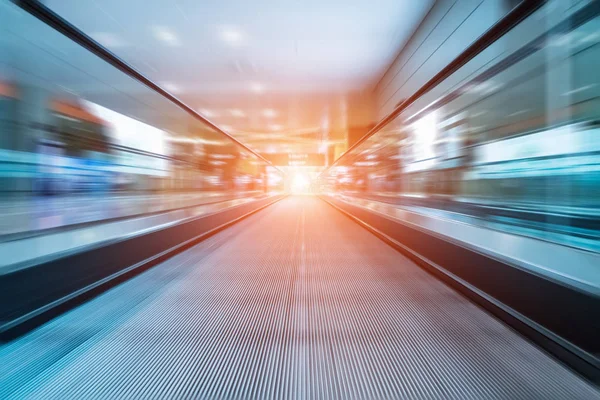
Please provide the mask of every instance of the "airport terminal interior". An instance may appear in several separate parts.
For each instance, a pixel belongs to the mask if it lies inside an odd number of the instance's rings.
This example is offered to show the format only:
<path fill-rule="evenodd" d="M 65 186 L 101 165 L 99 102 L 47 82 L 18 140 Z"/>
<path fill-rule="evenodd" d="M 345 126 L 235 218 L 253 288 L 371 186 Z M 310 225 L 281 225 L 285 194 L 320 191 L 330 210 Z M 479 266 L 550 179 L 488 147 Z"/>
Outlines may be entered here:
<path fill-rule="evenodd" d="M 600 0 L 0 0 L 0 399 L 600 399 Z"/>

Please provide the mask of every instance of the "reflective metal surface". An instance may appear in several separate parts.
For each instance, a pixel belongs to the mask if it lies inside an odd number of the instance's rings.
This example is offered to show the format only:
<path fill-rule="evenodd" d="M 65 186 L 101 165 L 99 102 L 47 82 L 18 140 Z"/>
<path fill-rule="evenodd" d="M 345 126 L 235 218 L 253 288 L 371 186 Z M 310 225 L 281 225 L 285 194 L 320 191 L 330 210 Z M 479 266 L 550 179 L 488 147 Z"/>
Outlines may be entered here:
<path fill-rule="evenodd" d="M 494 228 L 595 252 L 599 250 L 600 214 L 600 134 L 600 79 L 595 69 L 600 59 L 600 9 L 596 1 L 571 1 L 567 2 L 549 2 L 520 23 L 485 50 L 412 104 L 380 131 L 349 152 L 321 176 L 321 187 L 326 191 L 333 191 L 407 207 L 435 209 L 445 218 L 461 220 L 466 216 L 494 224 Z"/>

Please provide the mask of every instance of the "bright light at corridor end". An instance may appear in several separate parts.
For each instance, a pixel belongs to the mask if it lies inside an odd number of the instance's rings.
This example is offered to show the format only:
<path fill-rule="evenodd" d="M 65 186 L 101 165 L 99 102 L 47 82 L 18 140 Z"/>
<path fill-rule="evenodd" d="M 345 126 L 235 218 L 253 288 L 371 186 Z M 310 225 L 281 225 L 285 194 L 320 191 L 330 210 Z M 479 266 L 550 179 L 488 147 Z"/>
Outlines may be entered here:
<path fill-rule="evenodd" d="M 310 179 L 304 174 L 299 172 L 294 174 L 291 184 L 291 189 L 292 193 L 306 193 L 309 191 L 310 183 Z"/>

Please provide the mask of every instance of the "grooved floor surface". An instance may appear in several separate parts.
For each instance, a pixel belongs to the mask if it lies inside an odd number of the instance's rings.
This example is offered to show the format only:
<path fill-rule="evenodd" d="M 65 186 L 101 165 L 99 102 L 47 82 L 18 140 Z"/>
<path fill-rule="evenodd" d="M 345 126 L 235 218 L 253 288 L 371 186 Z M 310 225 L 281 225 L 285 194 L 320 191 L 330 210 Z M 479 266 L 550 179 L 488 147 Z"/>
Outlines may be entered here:
<path fill-rule="evenodd" d="M 0 398 L 104 399 L 109 398 L 238 398 L 323 399 L 330 398 L 377 399 L 600 399 L 598 391 L 494 318 L 453 291 L 349 219 L 314 197 L 289 197 L 28 334 L 0 347 Z"/>

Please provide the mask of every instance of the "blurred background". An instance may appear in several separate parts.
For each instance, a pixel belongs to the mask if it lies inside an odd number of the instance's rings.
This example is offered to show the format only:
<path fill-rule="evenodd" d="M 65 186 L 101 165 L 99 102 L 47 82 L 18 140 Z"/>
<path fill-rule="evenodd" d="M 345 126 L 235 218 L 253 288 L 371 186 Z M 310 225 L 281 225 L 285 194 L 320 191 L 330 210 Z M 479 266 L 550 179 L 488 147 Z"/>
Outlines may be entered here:
<path fill-rule="evenodd" d="M 310 192 L 333 191 L 411 207 L 425 207 L 471 223 L 490 223 L 496 227 L 597 252 L 600 193 L 598 165 L 600 154 L 598 129 L 599 103 L 600 21 L 596 15 L 580 17 L 588 1 L 551 1 L 423 96 L 382 124 L 378 124 L 477 37 L 520 2 L 505 0 L 473 2 L 460 9 L 449 2 L 407 2 L 381 1 L 377 8 L 357 0 L 344 10 L 328 4 L 265 4 L 259 8 L 236 4 L 234 12 L 223 5 L 179 1 L 171 7 L 158 1 L 141 8 L 139 2 L 89 2 L 44 0 L 43 4 L 197 112 L 192 115 L 6 0 L 1 4 L 0 83 L 0 238 L 50 228 L 190 206 L 204 202 L 276 191 Z M 313 29 L 307 29 L 302 18 L 311 18 Z"/>
<path fill-rule="evenodd" d="M 308 398 L 330 384 L 332 397 L 385 398 L 509 398 L 600 398 L 600 119 L 600 0 L 0 0 L 0 361 L 0 398 L 21 398 L 45 387 L 61 399 L 84 387 L 93 398 L 101 390 L 144 390 L 157 384 L 163 395 L 185 380 L 204 397 L 256 389 L 259 374 L 276 398 Z M 81 372 L 91 371 L 95 379 L 79 379 Z"/>

